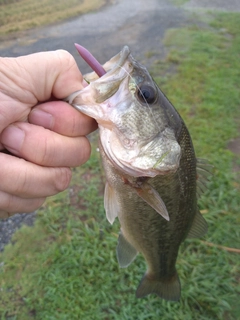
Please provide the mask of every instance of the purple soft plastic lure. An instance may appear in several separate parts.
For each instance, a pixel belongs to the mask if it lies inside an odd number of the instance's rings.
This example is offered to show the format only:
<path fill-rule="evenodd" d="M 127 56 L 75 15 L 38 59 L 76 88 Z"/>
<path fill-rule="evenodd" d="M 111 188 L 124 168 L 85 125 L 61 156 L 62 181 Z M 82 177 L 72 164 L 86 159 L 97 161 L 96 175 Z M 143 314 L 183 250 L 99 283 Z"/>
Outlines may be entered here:
<path fill-rule="evenodd" d="M 96 73 L 99 77 L 102 77 L 106 72 L 102 66 L 96 59 L 87 49 L 80 45 L 76 43 L 75 42 L 75 46 L 77 50 L 80 55 L 86 62 Z"/>

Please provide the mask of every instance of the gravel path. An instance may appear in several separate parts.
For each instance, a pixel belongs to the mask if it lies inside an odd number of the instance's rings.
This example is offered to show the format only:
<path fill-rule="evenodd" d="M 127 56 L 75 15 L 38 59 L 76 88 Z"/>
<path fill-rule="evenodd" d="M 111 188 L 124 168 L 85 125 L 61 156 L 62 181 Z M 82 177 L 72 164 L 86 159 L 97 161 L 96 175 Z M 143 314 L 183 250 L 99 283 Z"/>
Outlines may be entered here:
<path fill-rule="evenodd" d="M 36 213 L 34 212 L 35 213 L 25 214 L 17 214 L 9 218 L 4 220 L 0 220 L 0 252 L 4 250 L 5 245 L 9 243 L 11 240 L 12 236 L 18 228 L 24 224 L 30 226 L 34 225 L 33 224 L 35 219 Z"/>
<path fill-rule="evenodd" d="M 0 56 L 18 56 L 40 51 L 53 50 L 61 48 L 70 51 L 75 57 L 78 62 L 80 68 L 83 73 L 90 71 L 85 63 L 80 59 L 73 45 L 74 41 L 80 43 L 87 48 L 103 63 L 118 52 L 127 43 L 130 47 L 135 57 L 148 67 L 151 65 L 154 60 L 163 58 L 166 53 L 162 40 L 167 29 L 182 27 L 190 23 L 202 23 L 201 20 L 197 21 L 196 12 L 201 14 L 207 10 L 234 11 L 240 11 L 240 0 L 190 0 L 181 6 L 176 6 L 169 0 L 115 0 L 98 12 L 90 13 L 60 24 L 30 31 L 20 35 L 17 39 L 0 43 Z M 10 240 L 14 232 L 23 224 L 33 225 L 36 214 L 17 214 L 6 220 L 0 220 L 0 252 Z M 146 58 L 149 52 L 151 52 L 151 57 Z M 194 19 L 192 14 L 194 10 Z"/>

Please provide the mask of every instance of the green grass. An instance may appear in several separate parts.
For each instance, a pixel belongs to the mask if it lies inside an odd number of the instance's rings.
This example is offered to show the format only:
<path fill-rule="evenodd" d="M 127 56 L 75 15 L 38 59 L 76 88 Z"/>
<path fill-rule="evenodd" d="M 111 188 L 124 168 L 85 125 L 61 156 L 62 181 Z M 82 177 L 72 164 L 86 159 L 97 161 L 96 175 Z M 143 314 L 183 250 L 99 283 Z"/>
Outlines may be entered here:
<path fill-rule="evenodd" d="M 120 269 L 117 264 L 115 253 L 119 225 L 116 221 L 112 227 L 106 220 L 103 205 L 103 173 L 99 163 L 99 155 L 96 149 L 96 136 L 93 136 L 93 153 L 89 162 L 75 171 L 71 187 L 61 195 L 49 199 L 44 207 L 39 211 L 37 221 L 34 227 L 24 227 L 14 235 L 14 245 L 8 245 L 0 257 L 0 262 L 4 263 L 0 269 L 0 319 L 20 319 L 69 320 L 76 319 L 93 320 L 97 319 L 156 320 L 236 320 L 240 318 L 239 295 L 240 260 L 238 254 L 208 246 L 202 239 L 185 241 L 181 247 L 177 263 L 177 267 L 182 285 L 182 297 L 180 303 L 174 303 L 163 301 L 153 295 L 143 299 L 135 299 L 135 290 L 145 270 L 145 262 L 140 255 L 128 269 Z M 165 61 L 159 62 L 153 66 L 153 74 L 160 86 L 182 115 L 191 133 L 197 153 L 200 157 L 208 158 L 215 167 L 214 176 L 200 202 L 200 208 L 209 224 L 209 231 L 204 240 L 219 245 L 240 248 L 239 212 L 240 204 L 240 187 L 236 172 L 232 170 L 234 162 L 240 164 L 239 159 L 226 148 L 229 140 L 239 135 L 240 97 L 239 88 L 240 14 L 220 14 L 212 23 L 211 28 L 203 29 L 193 27 L 169 31 L 165 39 L 170 51 Z"/>

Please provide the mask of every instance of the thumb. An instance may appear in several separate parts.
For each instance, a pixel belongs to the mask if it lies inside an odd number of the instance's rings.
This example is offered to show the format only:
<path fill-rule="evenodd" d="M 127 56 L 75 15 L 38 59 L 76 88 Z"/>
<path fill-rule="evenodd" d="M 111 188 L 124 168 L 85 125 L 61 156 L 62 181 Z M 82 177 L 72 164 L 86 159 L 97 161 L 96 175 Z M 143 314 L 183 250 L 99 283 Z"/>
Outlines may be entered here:
<path fill-rule="evenodd" d="M 75 91 L 83 89 L 83 76 L 79 70 L 75 60 L 71 54 L 64 50 L 55 50 L 57 51 L 35 53 L 30 55 L 17 58 L 18 59 L 22 69 L 27 70 L 26 78 L 24 82 L 25 89 L 29 90 L 35 97 L 38 101 L 45 101 L 49 99 L 53 96 L 58 99 L 63 99 L 71 93 Z M 22 79 L 19 85 L 23 86 Z"/>
<path fill-rule="evenodd" d="M 83 88 L 83 78 L 72 55 L 66 51 L 62 50 L 47 52 L 42 52 L 14 58 L 0 58 L 0 99 L 1 103 L 0 122 L 0 132 L 10 124 L 19 121 L 26 121 L 32 108 L 40 102 L 46 101 L 54 97 L 58 99 L 63 99 L 73 92 Z"/>

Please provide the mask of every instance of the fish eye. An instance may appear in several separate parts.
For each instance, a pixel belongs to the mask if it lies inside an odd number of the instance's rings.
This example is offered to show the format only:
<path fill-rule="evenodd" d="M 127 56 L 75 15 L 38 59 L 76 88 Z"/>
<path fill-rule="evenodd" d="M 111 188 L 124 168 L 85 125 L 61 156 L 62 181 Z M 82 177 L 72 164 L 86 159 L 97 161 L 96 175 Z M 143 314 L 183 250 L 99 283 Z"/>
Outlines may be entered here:
<path fill-rule="evenodd" d="M 155 88 L 149 85 L 142 85 L 139 89 L 137 94 L 140 101 L 144 103 L 153 104 L 151 103 L 155 102 L 156 98 Z"/>

